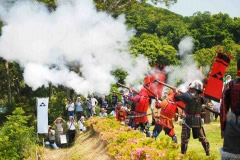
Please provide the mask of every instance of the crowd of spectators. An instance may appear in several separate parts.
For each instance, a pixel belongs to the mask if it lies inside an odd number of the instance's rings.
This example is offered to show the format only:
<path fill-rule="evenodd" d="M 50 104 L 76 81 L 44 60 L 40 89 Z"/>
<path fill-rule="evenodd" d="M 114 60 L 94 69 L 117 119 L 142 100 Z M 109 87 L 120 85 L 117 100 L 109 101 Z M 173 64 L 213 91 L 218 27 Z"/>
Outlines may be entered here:
<path fill-rule="evenodd" d="M 49 126 L 48 135 L 48 141 L 46 144 L 51 147 L 51 148 L 56 149 L 64 143 L 62 139 L 63 138 L 65 137 L 67 141 L 67 144 L 72 145 L 75 139 L 76 134 L 78 133 L 82 134 L 85 130 L 86 132 L 86 127 L 84 125 L 85 119 L 87 119 L 93 116 L 107 117 L 108 116 L 116 116 L 116 112 L 115 110 L 119 101 L 123 103 L 123 104 L 127 104 L 126 103 L 123 96 L 122 99 L 123 100 L 119 100 L 117 95 L 113 94 L 111 97 L 103 96 L 99 98 L 97 98 L 92 95 L 90 97 L 86 98 L 77 97 L 75 103 L 70 99 L 69 98 L 67 102 L 65 108 L 67 111 L 68 122 L 67 120 L 66 122 L 63 118 L 59 117 L 53 122 L 53 126 Z"/>

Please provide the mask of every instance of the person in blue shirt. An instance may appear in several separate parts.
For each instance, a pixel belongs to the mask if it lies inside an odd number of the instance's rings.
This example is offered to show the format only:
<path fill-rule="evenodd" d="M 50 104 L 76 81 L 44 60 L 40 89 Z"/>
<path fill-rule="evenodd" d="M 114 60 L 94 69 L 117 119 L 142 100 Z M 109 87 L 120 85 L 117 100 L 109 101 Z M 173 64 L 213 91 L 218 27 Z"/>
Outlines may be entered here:
<path fill-rule="evenodd" d="M 75 103 L 76 111 L 77 120 L 78 120 L 82 117 L 80 116 L 84 116 L 83 109 L 83 103 L 80 97 L 77 97 L 77 99 Z"/>

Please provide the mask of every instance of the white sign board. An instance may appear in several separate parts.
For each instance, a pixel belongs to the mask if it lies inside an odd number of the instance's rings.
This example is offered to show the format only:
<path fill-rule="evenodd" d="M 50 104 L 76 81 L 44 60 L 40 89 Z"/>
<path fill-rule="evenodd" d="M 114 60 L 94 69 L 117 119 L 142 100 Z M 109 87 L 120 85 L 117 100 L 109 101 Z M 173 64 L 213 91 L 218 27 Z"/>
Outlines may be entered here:
<path fill-rule="evenodd" d="M 37 133 L 48 133 L 48 104 L 49 98 L 37 98 Z"/>
<path fill-rule="evenodd" d="M 67 140 L 66 135 L 60 135 L 60 138 L 61 144 L 66 144 L 67 142 Z"/>

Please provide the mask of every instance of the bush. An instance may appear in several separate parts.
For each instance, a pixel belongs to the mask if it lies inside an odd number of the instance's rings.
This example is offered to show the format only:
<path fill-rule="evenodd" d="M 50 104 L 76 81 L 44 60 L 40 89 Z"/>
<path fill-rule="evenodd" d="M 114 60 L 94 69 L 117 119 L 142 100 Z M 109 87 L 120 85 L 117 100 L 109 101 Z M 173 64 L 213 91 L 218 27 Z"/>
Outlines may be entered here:
<path fill-rule="evenodd" d="M 0 159 L 9 160 L 21 159 L 29 157 L 34 151 L 34 144 L 36 139 L 34 135 L 34 129 L 33 127 L 29 127 L 27 126 L 27 122 L 30 117 L 28 116 L 23 116 L 24 112 L 22 108 L 17 108 L 13 111 L 13 115 L 7 117 L 7 121 L 5 122 L 0 130 Z"/>
<path fill-rule="evenodd" d="M 107 145 L 108 154 L 114 159 L 128 160 L 132 159 L 133 160 L 164 160 L 168 159 L 175 160 L 179 159 L 184 160 L 186 159 L 191 160 L 217 159 L 213 156 L 207 157 L 202 157 L 198 155 L 194 152 L 190 152 L 183 156 L 183 155 L 179 153 L 179 144 L 174 144 L 170 138 L 163 138 L 156 140 L 149 138 L 145 137 L 145 135 L 137 130 L 134 130 L 125 126 L 122 126 L 119 122 L 115 121 L 114 117 L 103 118 L 96 117 L 89 119 L 86 123 L 87 126 L 92 128 L 92 129 L 100 134 L 101 138 Z"/>

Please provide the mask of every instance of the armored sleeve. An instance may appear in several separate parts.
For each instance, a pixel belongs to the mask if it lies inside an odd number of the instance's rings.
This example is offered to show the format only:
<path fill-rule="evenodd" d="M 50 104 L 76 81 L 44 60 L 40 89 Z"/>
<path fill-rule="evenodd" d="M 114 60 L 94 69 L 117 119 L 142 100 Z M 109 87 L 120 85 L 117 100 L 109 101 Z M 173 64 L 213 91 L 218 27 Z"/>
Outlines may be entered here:
<path fill-rule="evenodd" d="M 189 99 L 189 95 L 188 97 L 187 92 L 186 92 L 182 94 L 176 94 L 174 97 L 175 100 L 177 101 L 181 101 L 186 104 L 187 104 L 187 103 Z"/>
<path fill-rule="evenodd" d="M 136 103 L 139 102 L 140 97 L 141 96 L 137 95 L 133 97 L 131 97 L 128 99 Z"/>

